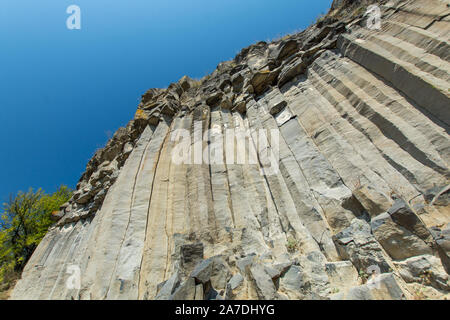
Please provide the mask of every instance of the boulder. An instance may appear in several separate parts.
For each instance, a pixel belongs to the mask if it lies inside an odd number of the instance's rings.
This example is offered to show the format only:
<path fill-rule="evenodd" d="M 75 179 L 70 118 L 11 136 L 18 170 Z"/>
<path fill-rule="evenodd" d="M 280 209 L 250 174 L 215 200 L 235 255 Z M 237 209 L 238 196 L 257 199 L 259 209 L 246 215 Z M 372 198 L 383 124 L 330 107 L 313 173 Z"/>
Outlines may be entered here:
<path fill-rule="evenodd" d="M 350 261 L 338 261 L 336 262 L 329 262 L 325 264 L 325 271 L 327 275 L 330 282 L 331 292 L 335 289 L 343 290 L 345 288 L 349 288 L 357 285 L 359 279 L 358 272 Z"/>
<path fill-rule="evenodd" d="M 74 198 L 73 196 L 74 201 L 78 204 L 82 204 L 82 205 L 87 203 L 95 196 L 95 192 L 92 186 L 89 185 L 81 190 L 78 190 L 78 191 L 74 193 Z"/>
<path fill-rule="evenodd" d="M 392 200 L 384 194 L 373 187 L 364 185 L 365 186 L 361 186 L 355 190 L 353 192 L 356 198 L 367 211 L 371 217 L 374 217 L 389 210 L 393 204 Z"/>
<path fill-rule="evenodd" d="M 162 114 L 166 115 L 171 117 L 175 115 L 177 111 L 176 105 L 174 103 L 167 101 L 167 102 L 163 104 L 160 108 Z"/>
<path fill-rule="evenodd" d="M 178 100 L 182 94 L 184 90 L 183 89 L 179 83 L 171 83 L 167 89 L 166 96 L 165 98 L 167 99 Z"/>
<path fill-rule="evenodd" d="M 264 265 L 264 268 L 266 272 L 271 278 L 271 279 L 275 281 L 275 280 L 279 278 L 281 274 L 280 274 L 279 270 L 276 269 L 271 266 L 267 265 Z"/>
<path fill-rule="evenodd" d="M 363 220 L 355 218 L 351 222 L 350 226 L 334 236 L 333 238 L 341 258 L 345 260 L 350 260 L 357 269 L 365 271 L 372 266 L 378 266 L 382 272 L 388 272 L 390 267 L 384 255 L 381 247 L 372 234 L 371 229 L 369 224 Z"/>
<path fill-rule="evenodd" d="M 222 298 L 219 294 L 219 292 L 212 287 L 210 283 L 207 283 L 207 284 L 203 286 L 204 298 L 206 300 L 222 300 Z"/>
<path fill-rule="evenodd" d="M 447 273 L 450 274 L 450 222 L 445 228 L 441 230 L 441 229 L 437 227 L 432 227 L 431 231 L 436 244 L 438 253 L 441 260 L 444 268 Z"/>
<path fill-rule="evenodd" d="M 278 62 L 288 57 L 296 52 L 298 48 L 298 42 L 292 39 L 287 39 L 289 40 L 280 41 L 282 42 L 270 46 L 269 49 L 269 58 L 274 60 Z"/>
<path fill-rule="evenodd" d="M 221 256 L 218 256 L 213 258 L 213 262 L 210 279 L 212 287 L 216 289 L 217 290 L 225 290 L 228 282 L 231 279 L 232 275 L 231 271 L 230 271 L 229 267 L 225 261 Z"/>
<path fill-rule="evenodd" d="M 434 239 L 439 247 L 445 252 L 449 255 L 450 255 L 450 223 L 448 223 L 445 228 L 432 227 L 431 230 Z"/>
<path fill-rule="evenodd" d="M 67 203 L 62 204 L 59 208 L 60 211 L 64 211 L 70 206 L 70 202 L 65 202 Z"/>
<path fill-rule="evenodd" d="M 223 91 L 228 87 L 230 87 L 232 84 L 230 78 L 231 77 L 227 74 L 225 74 L 225 76 L 219 80 L 218 88 Z"/>
<path fill-rule="evenodd" d="M 359 286 L 358 286 L 350 288 L 347 294 L 342 295 L 341 298 L 343 300 L 374 300 L 374 298 L 371 294 L 370 290 L 367 286 L 363 285 Z"/>
<path fill-rule="evenodd" d="M 161 112 L 157 109 L 153 110 L 147 115 L 147 120 L 149 125 L 153 126 L 157 126 L 161 119 Z"/>
<path fill-rule="evenodd" d="M 230 279 L 228 283 L 228 287 L 232 290 L 234 290 L 238 288 L 242 284 L 244 280 L 243 276 L 239 273 L 237 274 L 236 274 Z"/>
<path fill-rule="evenodd" d="M 52 221 L 56 221 L 55 222 L 60 220 L 64 215 L 65 214 L 64 211 L 54 211 L 53 213 L 52 211 L 51 217 Z"/>
<path fill-rule="evenodd" d="M 187 76 L 183 76 L 179 81 L 179 83 L 181 87 L 184 91 L 188 91 L 191 87 L 193 82 L 194 81 Z"/>
<path fill-rule="evenodd" d="M 211 107 L 216 105 L 221 101 L 223 94 L 221 91 L 217 91 L 209 95 L 206 99 L 206 104 Z"/>
<path fill-rule="evenodd" d="M 421 239 L 425 241 L 431 241 L 432 237 L 430 232 L 425 225 L 421 220 L 402 199 L 397 199 L 390 209 L 388 211 L 389 215 L 395 223 L 401 226 L 417 236 Z"/>
<path fill-rule="evenodd" d="M 289 267 L 287 271 L 283 273 L 279 279 L 279 287 L 282 292 L 286 294 L 292 299 L 326 299 L 330 290 L 329 285 L 329 280 L 324 267 L 326 260 L 324 256 L 319 252 L 313 252 L 307 255 L 299 257 L 297 263 Z"/>
<path fill-rule="evenodd" d="M 287 102 L 286 101 L 281 93 L 278 88 L 273 88 L 273 89 L 264 94 L 258 102 L 265 110 L 268 110 L 271 115 L 275 115 L 279 113 L 287 106 Z"/>
<path fill-rule="evenodd" d="M 301 256 L 299 259 L 299 264 L 301 268 L 304 275 L 304 281 L 306 286 L 303 290 L 306 297 L 310 299 L 322 299 L 326 298 L 329 292 L 330 288 L 330 284 L 328 276 L 325 269 L 326 259 L 322 252 L 316 251 L 317 252 L 312 252 L 305 256 Z"/>
<path fill-rule="evenodd" d="M 246 96 L 244 95 L 239 95 L 234 101 L 232 111 L 236 111 L 242 114 L 244 114 L 246 111 Z"/>
<path fill-rule="evenodd" d="M 388 213 L 384 213 L 372 219 L 371 224 L 373 234 L 377 240 L 391 257 L 396 260 L 402 260 L 414 256 L 432 253 L 432 249 L 421 239 L 405 228 L 393 221 Z"/>
<path fill-rule="evenodd" d="M 236 264 L 242 274 L 245 274 L 247 270 L 248 267 L 252 265 L 256 258 L 256 254 L 251 254 L 249 255 L 237 260 Z"/>
<path fill-rule="evenodd" d="M 385 273 L 377 276 L 373 279 L 371 283 L 366 284 L 350 288 L 347 293 L 343 293 L 334 297 L 341 300 L 405 300 L 405 295 L 392 273 Z"/>
<path fill-rule="evenodd" d="M 262 265 L 255 262 L 249 269 L 249 275 L 253 282 L 258 296 L 260 299 L 267 300 L 271 300 L 275 299 L 277 290 L 269 274 L 267 273 Z"/>
<path fill-rule="evenodd" d="M 292 265 L 280 280 L 280 288 L 289 291 L 289 290 L 299 292 L 301 291 L 305 284 L 304 275 L 300 266 L 294 265 Z"/>
<path fill-rule="evenodd" d="M 203 261 L 196 265 L 190 276 L 196 279 L 196 281 L 204 284 L 210 281 L 212 270 L 213 263 L 213 259 L 208 259 Z"/>
<path fill-rule="evenodd" d="M 224 260 L 221 256 L 217 256 L 204 260 L 197 264 L 190 276 L 196 279 L 197 282 L 205 284 L 209 282 L 214 289 L 221 290 L 225 290 L 227 285 L 228 280 L 231 278 L 231 273 L 228 266 Z"/>
<path fill-rule="evenodd" d="M 231 81 L 234 93 L 239 93 L 242 91 L 244 82 L 244 78 L 242 74 L 240 73 L 236 73 L 238 74 L 233 75 L 231 79 Z"/>
<path fill-rule="evenodd" d="M 274 81 L 278 76 L 281 70 L 277 69 L 273 71 L 267 70 L 256 71 L 258 72 L 254 73 L 250 81 L 250 85 L 251 84 L 255 94 L 259 95 L 265 91 Z"/>
<path fill-rule="evenodd" d="M 231 100 L 230 97 L 226 96 L 224 96 L 221 101 L 220 103 L 220 107 L 223 109 L 230 110 L 233 108 L 233 105 Z"/>
<path fill-rule="evenodd" d="M 278 80 L 277 86 L 280 88 L 285 84 L 287 83 L 297 76 L 303 73 L 306 69 L 306 65 L 304 61 L 300 57 L 291 61 L 282 67 Z"/>
<path fill-rule="evenodd" d="M 432 189 L 427 193 L 426 198 L 429 201 L 432 197 L 431 204 L 431 205 L 442 206 L 446 206 L 450 204 L 450 184 L 443 187 L 436 187 Z"/>
<path fill-rule="evenodd" d="M 234 299 L 237 295 L 242 294 L 244 290 L 245 292 L 244 281 L 244 277 L 239 273 L 233 276 L 229 281 L 227 285 L 227 287 L 225 291 L 225 299 L 230 300 L 230 299 Z"/>
<path fill-rule="evenodd" d="M 395 265 L 398 269 L 400 274 L 405 281 L 409 283 L 414 282 L 421 283 L 425 285 L 430 285 L 440 290 L 450 291 L 450 286 L 448 274 L 445 271 L 439 259 L 431 255 L 423 255 L 410 258 L 400 262 L 396 262 Z"/>
<path fill-rule="evenodd" d="M 200 241 L 199 243 L 189 244 L 185 244 L 180 246 L 181 260 L 182 267 L 186 270 L 192 270 L 203 258 L 204 253 L 203 252 L 203 245 Z"/>
<path fill-rule="evenodd" d="M 157 294 L 155 299 L 158 300 L 169 300 L 176 290 L 180 284 L 181 280 L 180 274 L 177 270 L 168 280 L 160 284 L 158 287 L 160 287 Z"/>
<path fill-rule="evenodd" d="M 189 278 L 179 286 L 170 298 L 170 300 L 194 300 L 196 296 L 196 286 L 195 279 L 193 278 Z"/>

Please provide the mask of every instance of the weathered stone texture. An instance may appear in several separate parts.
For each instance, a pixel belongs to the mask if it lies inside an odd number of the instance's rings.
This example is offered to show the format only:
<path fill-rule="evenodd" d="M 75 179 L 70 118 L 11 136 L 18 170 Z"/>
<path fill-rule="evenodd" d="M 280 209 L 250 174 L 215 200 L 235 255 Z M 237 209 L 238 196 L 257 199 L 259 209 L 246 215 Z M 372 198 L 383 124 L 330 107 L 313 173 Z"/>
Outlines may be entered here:
<path fill-rule="evenodd" d="M 271 43 L 260 42 L 244 49 L 231 61 L 221 63 L 212 74 L 199 81 L 186 77 L 164 89 L 151 89 L 144 94 L 134 120 L 118 131 L 104 149 L 98 151 L 89 163 L 73 197 L 54 218 L 56 222 L 33 254 L 12 294 L 13 299 L 404 299 L 415 297 L 414 285 L 424 286 L 440 299 L 449 293 L 450 151 L 450 31 L 449 8 L 445 1 L 431 0 L 395 1 L 382 1 L 382 30 L 371 30 L 366 27 L 366 16 L 341 13 L 359 1 L 335 1 L 329 15 L 304 31 Z M 206 155 L 207 160 L 220 159 L 214 163 L 175 163 L 173 153 L 180 151 L 178 143 L 182 136 L 172 137 L 179 128 L 190 134 L 188 145 L 201 150 L 234 129 L 247 143 Z M 279 142 L 273 145 L 270 134 L 264 137 L 268 157 L 257 157 L 254 162 L 239 163 L 239 157 L 257 148 L 258 133 L 261 129 L 278 131 Z M 80 269 L 80 288 L 66 286 L 73 278 L 72 267 Z M 267 160 L 276 153 L 276 171 L 269 174 Z M 211 128 L 209 139 L 194 145 L 194 137 L 200 137 Z M 185 158 L 193 161 L 195 152 Z"/>

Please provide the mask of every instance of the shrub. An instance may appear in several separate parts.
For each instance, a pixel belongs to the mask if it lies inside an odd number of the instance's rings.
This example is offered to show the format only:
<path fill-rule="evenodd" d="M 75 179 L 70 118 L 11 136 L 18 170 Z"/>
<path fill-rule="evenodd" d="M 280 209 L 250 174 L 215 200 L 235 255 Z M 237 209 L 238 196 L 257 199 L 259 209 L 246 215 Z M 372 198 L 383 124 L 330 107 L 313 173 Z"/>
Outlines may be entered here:
<path fill-rule="evenodd" d="M 37 246 L 45 235 L 49 227 L 53 224 L 52 218 L 52 212 L 59 210 L 59 207 L 70 199 L 72 195 L 72 191 L 67 186 L 61 186 L 54 194 L 46 194 L 40 189 L 35 192 L 31 189 L 26 193 L 19 192 L 15 197 L 11 196 L 9 202 L 4 205 L 3 213 L 0 214 L 0 285 L 4 286 L 17 278 Z"/>
<path fill-rule="evenodd" d="M 296 251 L 298 248 L 298 242 L 294 238 L 290 236 L 287 240 L 287 245 L 286 245 L 288 252 L 292 253 Z"/>

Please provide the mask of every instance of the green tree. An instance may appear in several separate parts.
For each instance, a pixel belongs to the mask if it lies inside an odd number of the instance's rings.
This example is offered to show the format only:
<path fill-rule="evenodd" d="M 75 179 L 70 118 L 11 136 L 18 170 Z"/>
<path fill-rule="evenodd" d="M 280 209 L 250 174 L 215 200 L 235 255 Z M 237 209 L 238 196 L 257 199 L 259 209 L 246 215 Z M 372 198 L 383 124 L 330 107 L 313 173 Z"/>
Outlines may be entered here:
<path fill-rule="evenodd" d="M 34 191 L 31 188 L 27 193 L 19 192 L 15 197 L 11 196 L 9 202 L 4 204 L 3 212 L 0 217 L 0 284 L 10 281 L 21 272 L 39 243 L 45 235 L 49 227 L 53 224 L 52 217 L 52 213 L 59 210 L 60 206 L 69 200 L 72 195 L 72 190 L 65 186 L 60 186 L 57 191 L 51 194 L 47 194 L 41 189 Z"/>

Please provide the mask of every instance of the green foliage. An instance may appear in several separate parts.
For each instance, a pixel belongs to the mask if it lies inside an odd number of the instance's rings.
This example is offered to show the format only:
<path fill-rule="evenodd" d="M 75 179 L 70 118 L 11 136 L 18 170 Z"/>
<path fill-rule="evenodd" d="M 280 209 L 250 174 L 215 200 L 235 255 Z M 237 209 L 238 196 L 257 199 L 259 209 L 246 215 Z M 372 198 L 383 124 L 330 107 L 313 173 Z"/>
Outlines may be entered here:
<path fill-rule="evenodd" d="M 327 15 L 324 13 L 322 13 L 317 16 L 319 17 L 317 17 L 315 22 L 316 24 L 322 21 L 326 18 Z"/>
<path fill-rule="evenodd" d="M 28 260 L 39 243 L 45 235 L 49 227 L 53 224 L 52 218 L 52 213 L 59 210 L 60 206 L 69 200 L 72 195 L 72 190 L 65 186 L 61 186 L 54 194 L 46 194 L 40 189 L 34 192 L 31 188 L 27 193 L 19 192 L 15 197 L 11 196 L 9 202 L 4 204 L 3 213 L 0 214 L 0 285 L 7 283 L 15 278 L 22 270 Z"/>
<path fill-rule="evenodd" d="M 369 277 L 369 276 L 362 268 L 359 272 L 359 276 L 361 279 L 363 284 L 364 284 L 368 281 Z"/>
<path fill-rule="evenodd" d="M 340 292 L 340 289 L 338 288 L 334 288 L 331 290 L 331 294 L 336 294 Z"/>
<path fill-rule="evenodd" d="M 425 287 L 423 285 L 419 285 L 419 287 L 417 287 L 414 289 L 413 298 L 415 300 L 426 300 L 427 298 L 427 297 L 425 293 Z"/>
<path fill-rule="evenodd" d="M 292 236 L 288 237 L 286 246 L 288 251 L 288 252 L 293 253 L 298 249 L 298 241 L 296 241 Z"/>

